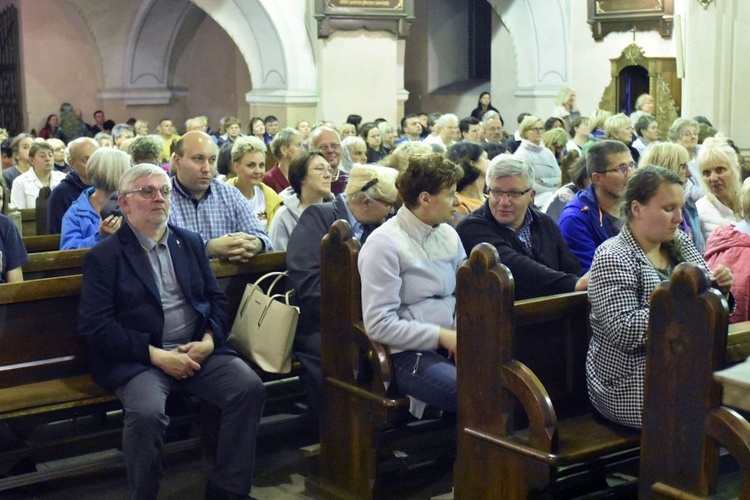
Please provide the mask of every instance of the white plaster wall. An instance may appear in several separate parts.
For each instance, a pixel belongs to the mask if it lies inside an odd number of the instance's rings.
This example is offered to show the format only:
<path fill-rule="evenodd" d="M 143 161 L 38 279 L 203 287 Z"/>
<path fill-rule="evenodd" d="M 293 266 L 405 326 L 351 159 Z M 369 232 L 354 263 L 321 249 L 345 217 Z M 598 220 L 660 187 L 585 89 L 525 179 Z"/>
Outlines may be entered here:
<path fill-rule="evenodd" d="M 82 109 L 84 118 L 89 122 L 93 121 L 92 114 L 100 105 L 95 93 L 100 85 L 99 69 L 97 64 L 98 54 L 85 24 L 70 3 L 62 0 L 25 0 L 16 4 L 19 12 L 19 35 L 21 39 L 20 55 L 22 62 L 22 86 L 24 94 L 23 112 L 27 130 L 34 129 L 39 130 L 50 113 L 58 113 L 61 102 L 70 102 L 74 107 Z"/>
<path fill-rule="evenodd" d="M 337 124 L 344 122 L 349 114 L 354 113 L 362 115 L 365 122 L 379 117 L 394 122 L 397 116 L 397 93 L 399 89 L 397 40 L 394 34 L 386 32 L 359 31 L 338 31 L 328 38 L 318 41 L 318 71 L 320 95 L 317 117 L 309 117 L 314 120 L 321 119 L 330 120 Z"/>
<path fill-rule="evenodd" d="M 684 21 L 685 75 L 683 86 L 683 116 L 706 115 L 719 131 L 734 138 L 742 149 L 750 146 L 750 124 L 747 119 L 750 109 L 750 99 L 747 92 L 750 73 L 746 60 L 750 49 L 750 41 L 746 36 L 750 31 L 750 5 L 746 2 L 714 2 L 706 9 L 701 8 L 695 1 L 686 6 L 688 14 Z"/>

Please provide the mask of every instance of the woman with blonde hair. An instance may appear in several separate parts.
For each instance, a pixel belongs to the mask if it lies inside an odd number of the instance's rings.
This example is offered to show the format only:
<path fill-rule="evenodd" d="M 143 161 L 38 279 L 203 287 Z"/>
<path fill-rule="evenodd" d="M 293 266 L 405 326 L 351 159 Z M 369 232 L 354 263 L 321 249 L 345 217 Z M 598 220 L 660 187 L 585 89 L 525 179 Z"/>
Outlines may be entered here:
<path fill-rule="evenodd" d="M 553 154 L 541 143 L 544 129 L 542 120 L 530 114 L 523 119 L 519 127 L 519 132 L 522 139 L 522 143 L 513 155 L 526 159 L 533 169 L 535 181 L 533 187 L 536 192 L 534 203 L 540 209 L 560 186 L 561 182 L 561 170 Z"/>
<path fill-rule="evenodd" d="M 545 146 L 554 156 L 558 164 L 560 166 L 565 149 L 568 142 L 569 136 L 564 128 L 553 128 L 543 133 L 542 142 Z"/>
<path fill-rule="evenodd" d="M 571 130 L 572 121 L 581 116 L 575 102 L 576 98 L 575 90 L 571 88 L 563 88 L 558 92 L 556 100 L 556 106 L 553 110 L 551 116 L 561 118 L 565 123 L 566 130 Z"/>
<path fill-rule="evenodd" d="M 145 136 L 149 135 L 149 122 L 145 120 L 137 120 L 133 126 L 136 136 Z"/>
<path fill-rule="evenodd" d="M 585 156 L 589 148 L 597 141 L 605 139 L 606 135 L 603 129 L 605 121 L 612 116 L 611 112 L 596 108 L 589 119 L 590 139 L 581 149 L 582 156 Z"/>
<path fill-rule="evenodd" d="M 394 127 L 392 124 L 386 121 L 382 121 L 378 123 L 378 129 L 380 130 L 382 147 L 389 153 L 395 148 L 394 142 L 397 137 Z"/>
<path fill-rule="evenodd" d="M 679 176 L 685 186 L 691 174 L 687 168 L 689 157 L 687 150 L 679 144 L 666 142 L 650 144 L 639 161 L 639 168 L 648 165 L 657 165 L 668 169 Z M 678 228 L 690 236 L 697 249 L 703 254 L 705 247 L 705 240 L 702 233 L 699 213 L 694 202 L 686 197 L 682 210 L 682 221 Z"/>
<path fill-rule="evenodd" d="M 730 324 L 750 320 L 750 180 L 746 179 L 742 186 L 740 193 L 740 202 L 743 215 L 743 219 L 735 224 L 720 227 L 716 229 L 708 240 L 705 257 L 708 264 L 712 268 L 721 264 L 731 269 L 734 276 L 734 282 L 732 286 L 732 293 L 736 302 L 736 308 L 730 319 Z"/>
<path fill-rule="evenodd" d="M 703 144 L 697 157 L 697 166 L 700 173 L 704 196 L 695 203 L 701 220 L 701 229 L 706 242 L 714 230 L 719 227 L 739 222 L 741 218 L 740 214 L 741 208 L 739 197 L 741 186 L 738 158 L 733 148 L 722 138 L 709 138 Z"/>
<path fill-rule="evenodd" d="M 289 166 L 292 160 L 297 154 L 303 150 L 303 134 L 297 130 L 290 127 L 286 127 L 277 133 L 269 146 L 273 155 L 277 159 L 277 164 L 266 173 L 263 178 L 264 183 L 278 193 L 289 187 Z"/>
<path fill-rule="evenodd" d="M 250 203 L 253 213 L 258 220 L 262 228 L 266 231 L 282 201 L 278 194 L 271 188 L 262 183 L 265 172 L 265 161 L 267 149 L 263 141 L 254 135 L 237 138 L 232 148 L 232 162 L 231 169 L 235 176 L 227 180 L 227 184 L 235 186 Z"/>

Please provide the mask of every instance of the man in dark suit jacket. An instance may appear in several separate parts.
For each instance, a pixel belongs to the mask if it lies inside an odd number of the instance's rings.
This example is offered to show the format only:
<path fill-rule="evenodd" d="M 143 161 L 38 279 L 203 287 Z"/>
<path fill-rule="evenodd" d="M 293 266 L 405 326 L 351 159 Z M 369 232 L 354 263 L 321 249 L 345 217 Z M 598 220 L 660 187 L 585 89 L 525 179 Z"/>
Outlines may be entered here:
<path fill-rule="evenodd" d="M 352 226 L 354 237 L 363 243 L 372 230 L 384 221 L 393 208 L 397 193 L 395 186 L 396 171 L 387 167 L 366 165 L 354 167 L 350 173 L 345 196 L 339 194 L 333 201 L 311 205 L 305 209 L 291 234 L 287 248 L 287 265 L 290 279 L 299 301 L 300 313 L 293 350 L 309 376 L 306 382 L 311 408 L 314 414 L 319 414 L 323 388 L 321 361 L 320 302 L 321 295 L 320 282 L 320 243 L 337 219 L 344 219 Z"/>
<path fill-rule="evenodd" d="M 250 490 L 255 453 L 256 435 L 265 397 L 264 386 L 252 369 L 223 344 L 227 336 L 226 299 L 211 270 L 202 238 L 196 233 L 167 224 L 171 187 L 168 177 L 159 167 L 142 164 L 132 168 L 121 178 L 119 204 L 128 221 L 115 234 L 90 251 L 84 260 L 82 293 L 79 311 L 79 330 L 90 346 L 93 378 L 102 386 L 115 392 L 125 411 L 123 450 L 129 484 L 134 498 L 156 498 L 159 489 L 160 453 L 169 418 L 165 415 L 165 401 L 172 390 L 179 389 L 207 400 L 221 410 L 216 466 L 206 491 L 206 498 L 245 498 Z"/>
<path fill-rule="evenodd" d="M 468 256 L 476 244 L 486 242 L 496 247 L 501 262 L 513 273 L 515 281 L 515 299 L 518 300 L 587 289 L 588 275 L 581 277 L 581 266 L 574 254 L 568 248 L 552 218 L 534 208 L 533 201 L 535 195 L 533 170 L 526 161 L 517 157 L 505 155 L 496 157 L 487 169 L 488 188 L 490 195 L 484 205 L 472 213 L 458 225 L 457 231 Z"/>

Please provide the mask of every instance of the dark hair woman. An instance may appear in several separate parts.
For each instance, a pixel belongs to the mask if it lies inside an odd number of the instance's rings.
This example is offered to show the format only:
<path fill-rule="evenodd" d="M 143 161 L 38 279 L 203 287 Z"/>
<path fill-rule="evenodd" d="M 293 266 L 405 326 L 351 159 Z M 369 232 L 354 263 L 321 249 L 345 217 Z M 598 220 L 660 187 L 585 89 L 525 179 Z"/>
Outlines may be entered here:
<path fill-rule="evenodd" d="M 590 321 L 593 334 L 589 345 L 586 368 L 589 395 L 593 405 L 605 418 L 629 427 L 640 428 L 645 374 L 646 335 L 649 319 L 649 300 L 658 283 L 669 279 L 675 267 L 682 262 L 692 262 L 708 272 L 708 266 L 688 235 L 678 229 L 682 216 L 681 210 L 685 197 L 682 180 L 677 174 L 663 167 L 649 165 L 640 167 L 629 177 L 623 198 L 622 213 L 625 224 L 620 233 L 602 244 L 597 250 L 591 267 L 588 291 L 591 305 Z M 732 273 L 722 264 L 713 269 L 712 278 L 715 286 L 727 294 L 731 289 L 733 281 Z"/>
<path fill-rule="evenodd" d="M 498 109 L 492 106 L 491 101 L 491 93 L 485 91 L 480 94 L 477 104 L 477 107 L 471 112 L 470 116 L 475 118 L 481 121 L 483 116 L 486 112 L 491 110 L 496 112 L 501 115 Z M 503 122 L 502 116 L 500 116 L 500 121 Z"/>

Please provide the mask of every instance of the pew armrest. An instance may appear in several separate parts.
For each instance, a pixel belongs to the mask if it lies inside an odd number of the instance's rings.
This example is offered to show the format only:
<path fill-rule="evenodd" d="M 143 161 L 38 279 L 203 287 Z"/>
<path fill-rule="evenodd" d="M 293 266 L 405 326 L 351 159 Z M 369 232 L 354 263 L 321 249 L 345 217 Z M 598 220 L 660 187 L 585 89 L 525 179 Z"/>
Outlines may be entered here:
<path fill-rule="evenodd" d="M 548 393 L 540 381 L 532 371 L 521 362 L 512 359 L 503 363 L 501 369 L 503 384 L 517 399 L 522 406 L 529 421 L 528 436 L 529 446 L 550 453 L 555 452 L 559 446 L 559 438 L 558 423 L 555 411 Z M 515 429 L 510 428 L 509 432 L 513 434 Z"/>
<path fill-rule="evenodd" d="M 393 366 L 391 361 L 389 348 L 385 345 L 371 339 L 366 333 L 363 322 L 359 321 L 352 329 L 352 338 L 362 352 L 367 353 L 366 360 L 360 360 L 368 362 L 368 366 L 364 373 L 360 372 L 359 376 L 356 377 L 358 381 L 362 380 L 360 376 L 365 376 L 372 379 L 368 381 L 368 387 L 376 394 L 382 397 L 395 397 L 394 390 Z"/>

